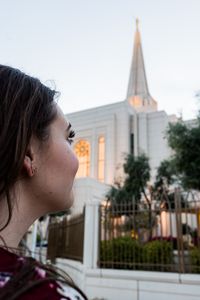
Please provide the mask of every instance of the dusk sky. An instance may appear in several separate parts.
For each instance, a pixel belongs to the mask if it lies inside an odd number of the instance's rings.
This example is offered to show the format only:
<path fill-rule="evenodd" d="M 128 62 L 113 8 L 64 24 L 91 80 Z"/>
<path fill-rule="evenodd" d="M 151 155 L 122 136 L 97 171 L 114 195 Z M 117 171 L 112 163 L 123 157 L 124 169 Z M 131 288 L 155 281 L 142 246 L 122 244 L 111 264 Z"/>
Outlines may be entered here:
<path fill-rule="evenodd" d="M 133 46 L 133 41 L 135 30 L 135 19 L 140 18 L 139 28 L 141 34 L 143 51 L 149 89 L 152 96 L 158 103 L 159 110 L 164 110 L 170 114 L 182 114 L 185 119 L 194 118 L 198 107 L 195 94 L 200 88 L 200 0 L 194 0 L 92 0 L 0 0 L 0 63 L 17 67 L 31 75 L 38 77 L 45 83 L 57 89 L 62 93 L 58 102 L 65 113 L 81 110 L 124 100 L 126 96 Z"/>

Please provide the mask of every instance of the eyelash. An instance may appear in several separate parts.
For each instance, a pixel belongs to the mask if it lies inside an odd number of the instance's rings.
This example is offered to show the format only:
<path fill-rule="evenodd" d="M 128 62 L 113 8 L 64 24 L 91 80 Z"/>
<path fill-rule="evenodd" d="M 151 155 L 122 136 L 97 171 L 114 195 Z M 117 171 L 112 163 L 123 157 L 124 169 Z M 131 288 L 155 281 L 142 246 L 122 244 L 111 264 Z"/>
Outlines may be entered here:
<path fill-rule="evenodd" d="M 72 142 L 73 144 L 73 139 L 75 136 L 75 131 L 74 130 L 70 130 L 69 135 L 67 139 L 67 140 L 71 146 Z"/>

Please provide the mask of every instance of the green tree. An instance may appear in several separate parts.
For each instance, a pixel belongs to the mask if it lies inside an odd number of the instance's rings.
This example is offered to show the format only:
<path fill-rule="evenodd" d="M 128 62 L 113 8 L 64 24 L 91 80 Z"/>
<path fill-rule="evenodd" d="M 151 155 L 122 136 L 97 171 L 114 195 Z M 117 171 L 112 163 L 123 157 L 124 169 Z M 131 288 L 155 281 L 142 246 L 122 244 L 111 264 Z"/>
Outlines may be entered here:
<path fill-rule="evenodd" d="M 166 186 L 167 190 L 168 189 L 170 185 L 171 185 L 177 181 L 175 165 L 173 160 L 168 159 L 168 160 L 162 160 L 157 170 L 157 173 L 155 183 L 154 185 L 156 189 L 160 189 L 164 191 Z"/>
<path fill-rule="evenodd" d="M 176 183 L 180 188 L 181 185 L 178 174 L 176 168 L 176 161 L 172 158 L 167 160 L 163 160 L 160 164 L 157 170 L 157 173 L 155 182 L 153 186 L 153 195 L 154 199 L 165 204 L 166 209 L 174 209 L 175 207 L 175 193 L 173 185 Z M 180 198 L 181 202 L 181 207 L 186 207 L 188 204 L 185 198 L 181 194 Z"/>
<path fill-rule="evenodd" d="M 184 123 L 180 121 L 174 124 L 170 124 L 167 133 L 168 141 L 169 145 L 174 151 L 173 160 L 176 170 L 180 177 L 183 187 L 187 189 L 193 189 L 200 190 L 200 119 L 198 115 L 196 122 L 193 126 L 189 126 Z"/>
<path fill-rule="evenodd" d="M 136 232 L 141 227 L 148 229 L 151 237 L 152 228 L 154 224 L 155 219 L 153 216 L 151 209 L 151 197 L 147 193 L 147 184 L 150 179 L 150 168 L 148 159 L 146 155 L 142 154 L 137 157 L 129 153 L 125 158 L 125 162 L 123 166 L 125 175 L 125 178 L 123 182 L 115 182 L 115 185 L 111 187 L 110 191 L 107 195 L 107 198 L 111 215 L 115 217 L 121 215 L 125 215 L 129 217 L 125 226 L 128 228 L 132 227 Z M 148 208 L 146 211 L 140 209 L 141 198 L 146 200 L 144 205 Z"/>
<path fill-rule="evenodd" d="M 112 204 L 117 206 L 123 203 L 131 204 L 134 203 L 134 209 L 137 209 L 139 203 L 141 199 L 143 193 L 146 197 L 148 202 L 150 201 L 146 195 L 145 189 L 148 182 L 150 178 L 150 168 L 148 158 L 144 154 L 137 156 L 137 157 L 131 154 L 127 154 L 125 158 L 125 162 L 123 166 L 124 171 L 125 175 L 125 180 L 122 182 L 116 181 L 114 185 L 111 188 L 107 195 L 107 198 Z"/>

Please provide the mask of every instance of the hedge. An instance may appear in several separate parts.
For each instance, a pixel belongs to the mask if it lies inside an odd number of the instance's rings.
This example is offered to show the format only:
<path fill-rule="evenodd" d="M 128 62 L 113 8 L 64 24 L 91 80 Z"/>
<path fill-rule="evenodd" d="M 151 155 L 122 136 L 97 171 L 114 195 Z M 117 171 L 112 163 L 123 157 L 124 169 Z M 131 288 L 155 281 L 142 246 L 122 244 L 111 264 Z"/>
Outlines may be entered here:
<path fill-rule="evenodd" d="M 166 269 L 167 271 L 170 267 L 169 264 L 173 264 L 173 249 L 171 243 L 166 241 L 153 241 L 149 242 L 144 245 L 135 240 L 130 237 L 121 237 L 106 241 L 101 241 L 100 248 L 100 267 L 108 268 L 123 269 L 148 270 L 154 270 L 154 271 Z"/>
<path fill-rule="evenodd" d="M 189 251 L 189 255 L 191 270 L 192 273 L 200 273 L 200 248 L 199 250 L 196 246 L 195 248 Z"/>

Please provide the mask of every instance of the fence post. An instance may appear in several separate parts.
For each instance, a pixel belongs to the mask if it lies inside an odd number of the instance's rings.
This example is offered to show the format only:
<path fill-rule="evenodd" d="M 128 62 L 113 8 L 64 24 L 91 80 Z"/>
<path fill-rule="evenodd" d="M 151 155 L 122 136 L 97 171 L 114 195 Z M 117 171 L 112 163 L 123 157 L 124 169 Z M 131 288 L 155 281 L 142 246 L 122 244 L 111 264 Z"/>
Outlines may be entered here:
<path fill-rule="evenodd" d="M 94 203 L 91 204 L 87 204 L 85 208 L 85 214 L 84 235 L 84 243 L 83 260 L 83 264 L 85 268 L 95 268 L 97 267 L 98 253 L 98 241 L 99 233 L 98 235 L 99 227 L 99 219 L 98 208 L 98 204 Z"/>
<path fill-rule="evenodd" d="M 185 272 L 184 255 L 183 239 L 182 234 L 182 218 L 181 211 L 182 213 L 181 206 L 181 198 L 180 191 L 181 190 L 177 189 L 175 191 L 175 213 L 176 217 L 177 235 L 177 239 L 178 253 L 179 271 L 180 273 L 184 273 Z"/>

